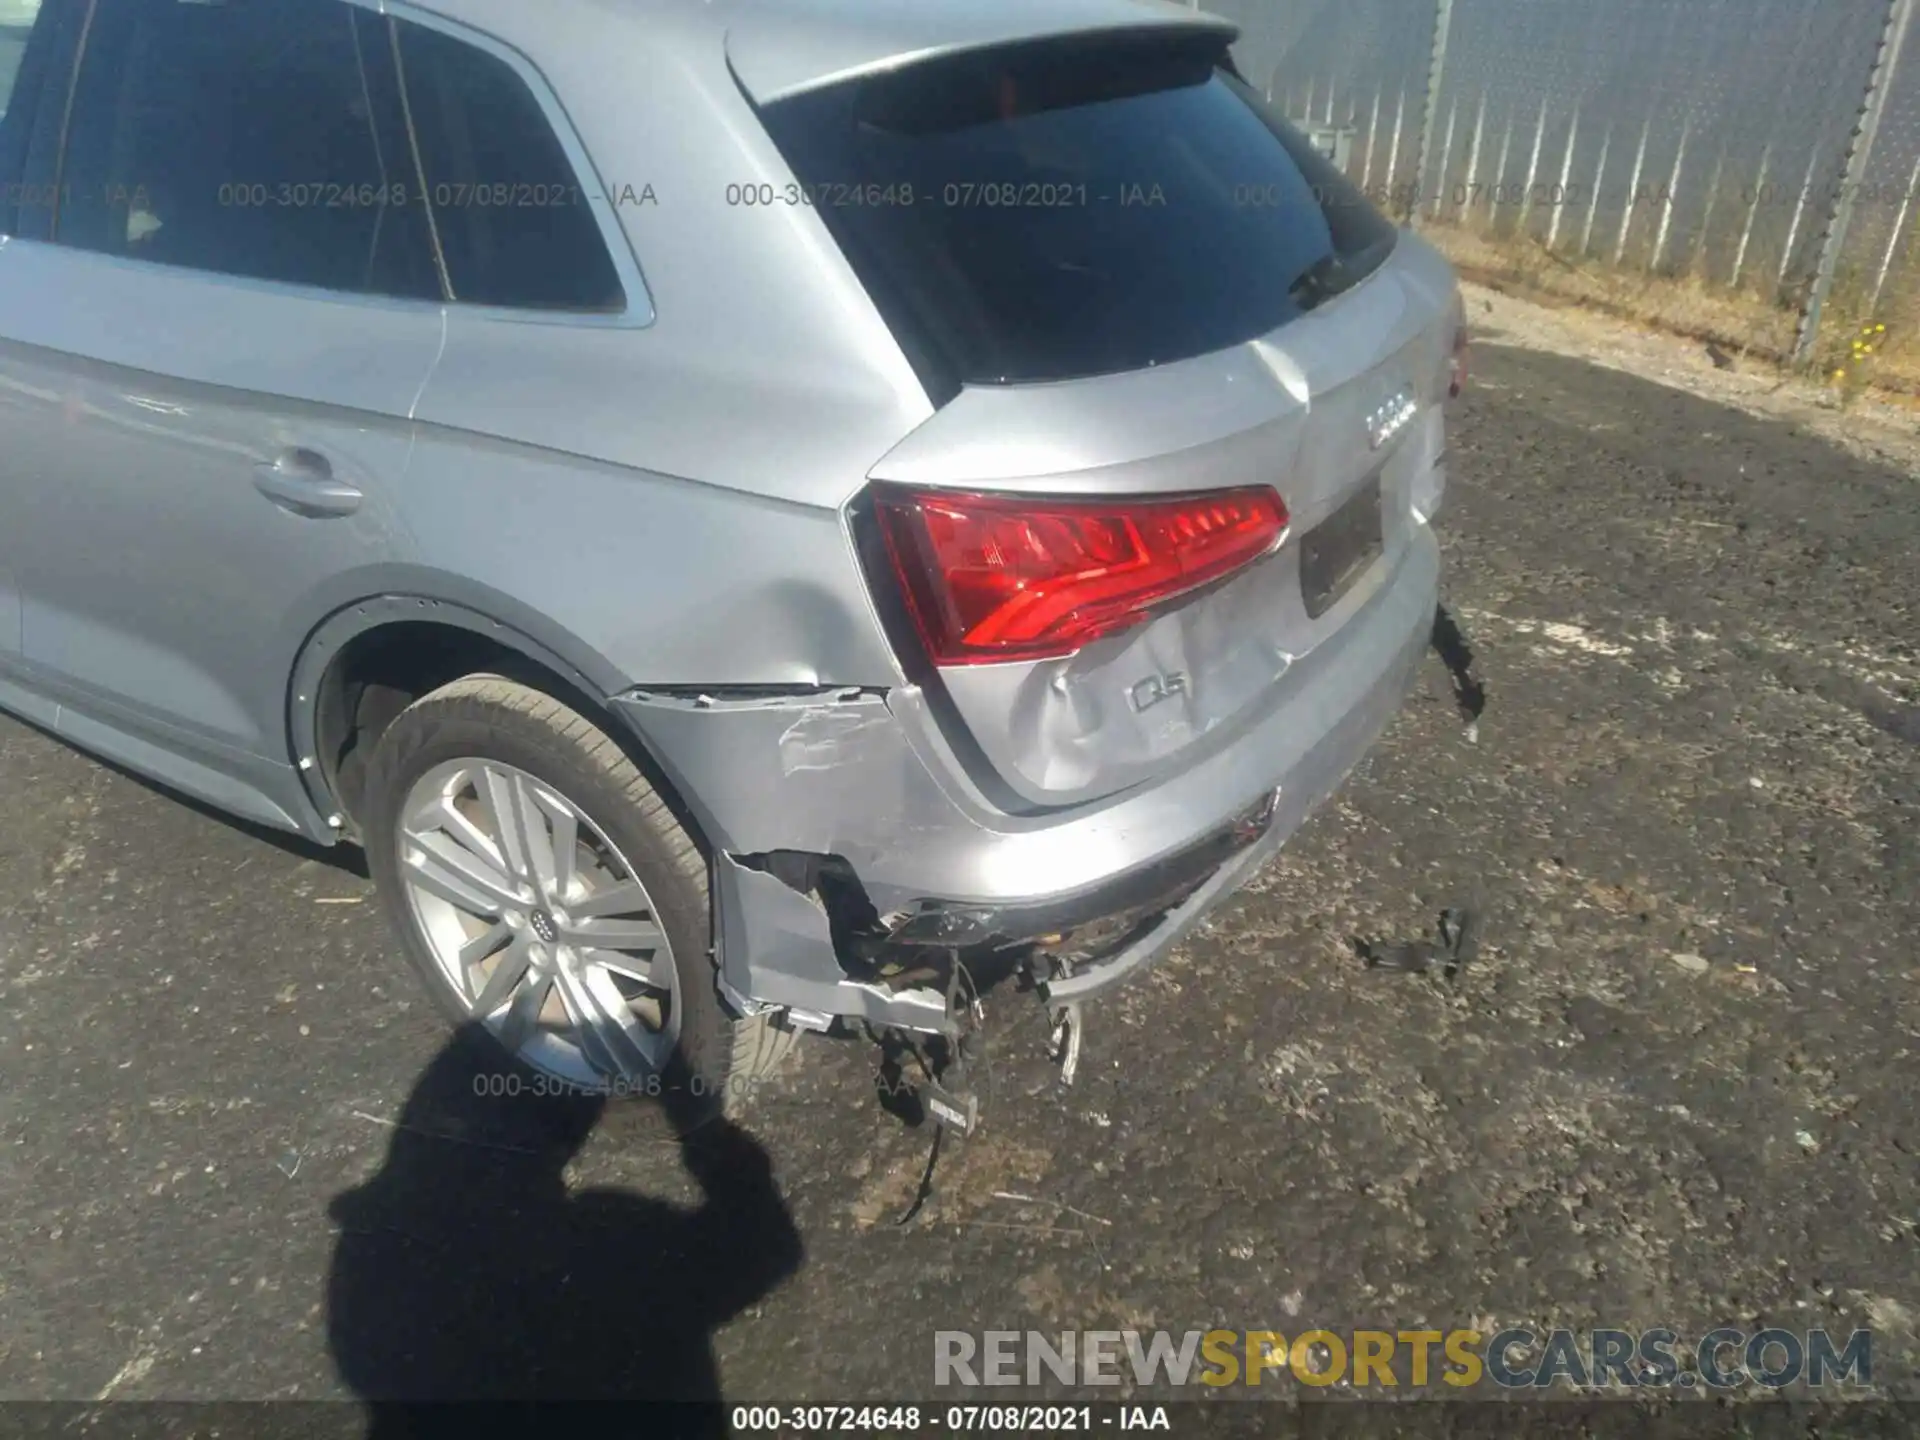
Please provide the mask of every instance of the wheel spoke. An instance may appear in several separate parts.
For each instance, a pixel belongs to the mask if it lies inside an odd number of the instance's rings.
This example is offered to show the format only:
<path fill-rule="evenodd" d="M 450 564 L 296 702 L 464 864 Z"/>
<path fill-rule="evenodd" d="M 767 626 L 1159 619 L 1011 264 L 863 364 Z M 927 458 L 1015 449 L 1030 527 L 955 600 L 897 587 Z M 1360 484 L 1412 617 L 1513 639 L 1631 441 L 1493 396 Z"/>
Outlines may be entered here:
<path fill-rule="evenodd" d="M 463 974 L 494 954 L 514 932 L 504 921 L 498 921 L 460 948 L 458 959 Z"/>
<path fill-rule="evenodd" d="M 518 900 L 509 881 L 488 859 L 466 848 L 444 833 L 408 835 L 409 849 L 404 861 L 412 882 L 457 907 L 477 916 L 495 917 Z"/>
<path fill-rule="evenodd" d="M 509 873 L 517 881 L 530 880 L 533 874 L 526 838 L 526 823 L 521 810 L 526 799 L 524 785 L 518 777 L 505 774 L 489 766 L 480 771 L 476 788 L 487 811 Z"/>
<path fill-rule="evenodd" d="M 447 794 L 439 793 L 409 815 L 403 825 L 410 835 L 425 835 L 440 831 L 446 831 L 456 843 L 484 858 L 503 875 L 506 867 L 500 849 L 492 837 L 458 808 Z"/>
<path fill-rule="evenodd" d="M 499 1040 L 512 1053 L 518 1053 L 532 1037 L 552 984 L 551 975 L 545 971 L 535 974 L 516 991 L 496 1032 Z"/>
<path fill-rule="evenodd" d="M 592 947 L 618 950 L 658 948 L 662 943 L 662 933 L 652 920 L 589 919 L 560 928 L 560 941 L 582 947 Z"/>
<path fill-rule="evenodd" d="M 474 1002 L 473 1011 L 479 1017 L 486 1018 L 503 1005 L 528 972 L 531 962 L 531 947 L 522 936 L 516 939 L 499 957 L 491 973 Z"/>
<path fill-rule="evenodd" d="M 563 965 L 556 973 L 555 981 L 574 1033 L 573 1037 L 587 1061 L 597 1072 L 616 1076 L 623 1073 L 598 1033 L 592 999 Z"/>
<path fill-rule="evenodd" d="M 561 891 L 557 876 L 556 851 L 557 841 L 552 832 L 552 809 L 536 787 L 523 778 L 516 777 L 514 787 L 518 810 L 522 824 L 522 839 L 534 882 L 548 899 L 557 898 Z"/>
<path fill-rule="evenodd" d="M 656 979 L 655 960 L 643 959 L 614 951 L 585 948 L 577 951 L 582 964 L 607 970 L 655 988 L 664 988 L 663 982 Z"/>
<path fill-rule="evenodd" d="M 577 918 L 626 915 L 650 910 L 647 892 L 638 882 L 629 880 L 618 882 L 567 907 L 571 916 Z"/>
<path fill-rule="evenodd" d="M 562 903 L 576 880 L 576 855 L 578 843 L 578 818 L 569 807 L 563 805 L 549 812 L 552 820 L 550 843 L 553 863 L 550 895 Z"/>
<path fill-rule="evenodd" d="M 652 1053 L 652 1037 L 640 1027 L 624 1023 L 613 1010 L 625 1011 L 625 1001 L 615 994 L 602 999 L 585 977 L 563 966 L 556 972 L 556 985 L 574 1028 L 574 1037 L 587 1061 L 597 1070 L 609 1076 L 629 1076 L 657 1069 Z"/>

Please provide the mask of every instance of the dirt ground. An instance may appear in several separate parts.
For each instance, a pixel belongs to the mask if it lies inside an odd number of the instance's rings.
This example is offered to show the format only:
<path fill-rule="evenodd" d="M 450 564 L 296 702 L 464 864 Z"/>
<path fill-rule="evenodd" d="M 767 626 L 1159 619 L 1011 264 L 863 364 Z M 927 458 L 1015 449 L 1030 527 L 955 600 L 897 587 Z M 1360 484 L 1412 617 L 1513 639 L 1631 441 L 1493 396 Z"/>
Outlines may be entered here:
<path fill-rule="evenodd" d="M 676 1152 L 631 1111 L 611 1111 L 558 1154 L 512 1139 L 513 1106 L 476 1098 L 384 937 L 364 880 L 338 860 L 267 840 L 182 805 L 8 721 L 0 733 L 0 1397 L 340 1398 L 389 1380 L 417 1354 L 478 1394 L 501 1355 L 529 1349 L 617 1394 L 662 1374 L 707 1374 L 731 1401 L 932 1400 L 936 1330 L 1673 1327 L 1873 1328 L 1875 1390 L 1920 1395 L 1920 1121 L 1920 493 L 1914 425 L 1896 412 L 1838 416 L 1771 378 L 1718 370 L 1691 346 L 1473 291 L 1474 380 L 1456 420 L 1445 590 L 1483 693 L 1472 718 L 1438 659 L 1374 756 L 1212 929 L 1091 1015 L 1080 1078 L 1060 1090 L 1030 1001 L 994 1000 L 984 1128 L 944 1153 L 928 1203 L 904 1226 L 929 1142 L 879 1104 L 863 1047 L 813 1042 L 783 1084 L 752 1095 L 743 1122 L 770 1157 L 769 1185 L 715 1209 Z M 1482 954 L 1454 980 L 1366 969 L 1356 943 L 1418 935 L 1452 903 L 1482 913 Z"/>
<path fill-rule="evenodd" d="M 1831 384 L 1791 376 L 1764 359 L 1752 358 L 1546 297 L 1532 299 L 1483 285 L 1466 284 L 1470 326 L 1477 340 L 1581 358 L 1730 406 L 1754 417 L 1790 420 L 1857 457 L 1913 472 L 1920 468 L 1920 402 L 1895 394 L 1864 389 L 1843 406 L 1839 389 Z"/>

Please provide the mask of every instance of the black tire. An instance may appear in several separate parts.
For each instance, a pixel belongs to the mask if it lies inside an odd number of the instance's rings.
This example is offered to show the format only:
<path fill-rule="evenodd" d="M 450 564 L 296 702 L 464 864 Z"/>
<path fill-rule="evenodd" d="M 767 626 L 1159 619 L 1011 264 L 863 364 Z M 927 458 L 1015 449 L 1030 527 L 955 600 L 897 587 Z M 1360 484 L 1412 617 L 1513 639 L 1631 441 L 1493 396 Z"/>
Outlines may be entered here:
<path fill-rule="evenodd" d="M 383 734 L 368 765 L 362 829 L 369 865 L 390 923 L 440 1009 L 455 1026 L 473 1023 L 469 1007 L 442 973 L 408 906 L 397 845 L 401 806 L 416 781 L 437 765 L 466 756 L 495 760 L 537 776 L 581 808 L 624 855 L 653 901 L 656 916 L 670 943 L 676 971 L 680 1032 L 673 1072 L 659 1077 L 668 1118 L 681 1131 L 736 1108 L 748 1090 L 777 1071 L 796 1036 L 764 1016 L 737 1018 L 724 1006 L 715 982 L 707 863 L 699 847 L 622 748 L 582 714 L 540 690 L 494 675 L 474 675 L 448 684 L 410 704 Z M 504 1063 L 532 1075 L 526 1061 L 496 1044 Z"/>

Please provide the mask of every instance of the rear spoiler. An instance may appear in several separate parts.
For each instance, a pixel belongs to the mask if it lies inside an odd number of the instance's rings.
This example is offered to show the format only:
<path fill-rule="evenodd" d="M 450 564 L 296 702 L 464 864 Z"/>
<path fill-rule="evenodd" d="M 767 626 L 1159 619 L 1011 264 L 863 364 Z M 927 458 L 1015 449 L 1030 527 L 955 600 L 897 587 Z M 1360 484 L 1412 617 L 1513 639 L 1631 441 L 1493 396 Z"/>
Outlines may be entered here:
<path fill-rule="evenodd" d="M 816 89 L 903 66 L 1011 44 L 1080 35 L 1093 36 L 1155 29 L 1217 34 L 1225 46 L 1238 36 L 1240 27 L 1225 18 L 1165 0 L 951 0 L 942 4 L 854 7 L 823 0 L 743 0 L 727 13 L 726 56 L 739 84 L 756 105 L 763 106 Z"/>

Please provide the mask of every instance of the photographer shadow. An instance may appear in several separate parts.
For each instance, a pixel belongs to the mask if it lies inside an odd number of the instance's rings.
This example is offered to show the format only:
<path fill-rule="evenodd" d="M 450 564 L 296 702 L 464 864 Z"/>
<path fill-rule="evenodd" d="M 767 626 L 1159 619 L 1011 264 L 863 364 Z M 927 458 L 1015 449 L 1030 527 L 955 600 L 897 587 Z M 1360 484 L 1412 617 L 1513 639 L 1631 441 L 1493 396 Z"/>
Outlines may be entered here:
<path fill-rule="evenodd" d="M 700 1187 L 702 1202 L 692 1209 L 614 1189 L 569 1190 L 564 1172 L 607 1108 L 604 1097 L 535 1095 L 530 1081 L 516 1081 L 489 1036 L 471 1025 L 456 1034 L 423 1072 L 404 1107 L 383 1167 L 369 1182 L 336 1197 L 329 1211 L 339 1230 L 329 1278 L 327 1319 L 331 1349 L 343 1379 L 367 1402 L 372 1437 L 419 1433 L 447 1415 L 420 1402 L 512 1402 L 669 1400 L 701 1403 L 654 1416 L 648 1433 L 725 1434 L 711 1333 L 798 1270 L 804 1249 L 761 1146 L 735 1124 L 715 1118 L 677 1142 L 678 1155 Z M 665 1104 L 676 1130 L 691 1123 L 688 1101 Z"/>

